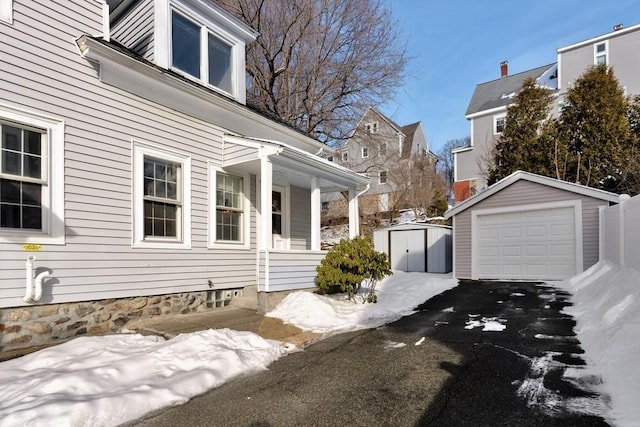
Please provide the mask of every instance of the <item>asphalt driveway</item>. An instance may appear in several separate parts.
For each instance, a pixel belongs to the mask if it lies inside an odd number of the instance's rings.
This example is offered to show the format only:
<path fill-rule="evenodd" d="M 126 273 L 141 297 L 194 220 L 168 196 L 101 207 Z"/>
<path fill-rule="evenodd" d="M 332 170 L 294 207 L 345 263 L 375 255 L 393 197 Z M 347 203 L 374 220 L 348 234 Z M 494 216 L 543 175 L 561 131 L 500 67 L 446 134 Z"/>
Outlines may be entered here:
<path fill-rule="evenodd" d="M 327 339 L 277 361 L 267 371 L 238 379 L 191 400 L 187 404 L 164 410 L 131 424 L 145 426 L 334 426 L 338 425 L 439 426 L 598 426 L 608 424 L 598 415 L 606 412 L 606 398 L 590 390 L 600 379 L 580 376 L 580 367 L 584 365 L 581 348 L 573 332 L 574 322 L 572 318 L 559 312 L 567 303 L 567 294 L 549 285 L 529 283 L 483 282 L 462 282 L 458 287 L 437 296 L 419 306 L 418 313 L 377 329 L 340 335 Z M 571 379 L 563 376 L 568 369 L 573 372 Z"/>

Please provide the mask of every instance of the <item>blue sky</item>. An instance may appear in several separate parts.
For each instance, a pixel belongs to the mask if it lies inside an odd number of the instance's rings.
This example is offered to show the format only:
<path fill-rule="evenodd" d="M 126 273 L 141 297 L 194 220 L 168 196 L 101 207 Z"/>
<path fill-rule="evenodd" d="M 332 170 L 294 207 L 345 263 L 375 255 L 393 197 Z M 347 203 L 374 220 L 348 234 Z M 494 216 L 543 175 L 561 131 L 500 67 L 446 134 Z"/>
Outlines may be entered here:
<path fill-rule="evenodd" d="M 398 91 L 396 98 L 379 109 L 402 126 L 421 120 L 432 150 L 437 152 L 446 141 L 469 135 L 469 124 L 464 117 L 467 106 L 476 84 L 500 78 L 500 61 L 508 61 L 510 75 L 555 62 L 557 48 L 565 46 L 610 32 L 616 24 L 623 23 L 625 27 L 640 24 L 640 0 L 382 0 L 389 4 L 396 20 L 402 27 L 408 41 L 408 53 L 413 58 L 408 68 L 405 86 Z"/>

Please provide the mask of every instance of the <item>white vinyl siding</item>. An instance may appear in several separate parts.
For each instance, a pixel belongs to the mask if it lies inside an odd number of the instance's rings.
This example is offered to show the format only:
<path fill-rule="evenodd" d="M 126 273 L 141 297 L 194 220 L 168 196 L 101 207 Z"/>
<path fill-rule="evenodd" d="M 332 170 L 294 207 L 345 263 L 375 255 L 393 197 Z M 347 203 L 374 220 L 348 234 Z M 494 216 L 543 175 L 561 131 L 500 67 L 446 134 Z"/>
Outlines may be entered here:
<path fill-rule="evenodd" d="M 111 38 L 117 41 L 148 60 L 153 61 L 154 57 L 154 0 L 144 0 L 139 3 L 124 17 L 118 22 L 111 32 Z"/>
<path fill-rule="evenodd" d="M 66 8 L 50 7 L 49 2 L 14 0 L 13 25 L 0 25 L 0 56 L 4 62 L 0 70 L 0 103 L 41 117 L 46 128 L 62 136 L 56 140 L 65 155 L 53 164 L 59 168 L 62 202 L 57 208 L 60 213 L 52 216 L 52 227 L 61 229 L 62 244 L 66 225 L 66 245 L 53 245 L 45 238 L 34 237 L 9 240 L 0 237 L 0 258 L 3 264 L 0 279 L 0 308 L 23 305 L 26 254 L 22 249 L 22 243 L 42 243 L 34 267 L 50 269 L 56 281 L 54 289 L 45 285 L 42 302 L 52 303 L 199 291 L 208 289 L 208 279 L 216 286 L 240 287 L 256 283 L 255 222 L 255 175 L 250 180 L 251 250 L 208 249 L 208 164 L 221 164 L 223 128 L 192 117 L 100 82 L 99 73 L 94 64 L 81 57 L 73 40 L 82 34 L 99 34 L 102 30 L 102 8 L 99 2 L 71 0 Z M 132 140 L 145 141 L 192 158 L 190 194 L 192 200 L 191 225 L 192 236 L 191 250 L 144 248 L 132 248 Z M 40 128 L 35 123 L 25 123 Z"/>

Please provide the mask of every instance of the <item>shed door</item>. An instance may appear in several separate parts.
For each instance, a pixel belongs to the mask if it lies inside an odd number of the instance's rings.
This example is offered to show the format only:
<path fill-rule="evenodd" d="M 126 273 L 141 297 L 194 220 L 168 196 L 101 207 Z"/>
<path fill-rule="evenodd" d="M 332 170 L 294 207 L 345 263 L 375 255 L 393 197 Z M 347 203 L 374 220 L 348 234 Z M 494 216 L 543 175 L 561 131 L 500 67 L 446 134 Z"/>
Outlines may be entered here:
<path fill-rule="evenodd" d="M 562 279 L 570 277 L 577 273 L 577 253 L 575 229 L 575 206 L 481 215 L 477 215 L 477 242 L 474 246 L 475 278 L 482 279 L 514 279 L 537 280 Z"/>
<path fill-rule="evenodd" d="M 424 230 L 405 230 L 401 231 L 390 231 L 391 265 L 392 269 L 395 270 L 410 272 L 425 272 L 425 256 L 426 252 L 425 245 L 425 234 Z"/>

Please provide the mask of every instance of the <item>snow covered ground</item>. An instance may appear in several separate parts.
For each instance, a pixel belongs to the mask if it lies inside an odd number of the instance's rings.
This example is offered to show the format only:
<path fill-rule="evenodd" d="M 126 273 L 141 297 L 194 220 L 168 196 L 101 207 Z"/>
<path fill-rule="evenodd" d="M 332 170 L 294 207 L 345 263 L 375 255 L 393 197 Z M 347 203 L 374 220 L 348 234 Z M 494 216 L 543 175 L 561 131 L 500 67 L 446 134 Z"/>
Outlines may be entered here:
<path fill-rule="evenodd" d="M 180 404 L 239 375 L 266 369 L 271 362 L 297 349 L 289 344 L 266 340 L 253 333 L 222 329 L 183 334 L 165 342 L 163 338 L 129 334 L 95 337 L 83 337 L 16 359 L 0 363 L 0 426 L 113 426 L 138 418 L 151 411 L 167 406 Z M 286 319 L 301 327 L 329 334 L 376 326 L 398 319 L 432 296 L 457 285 L 450 275 L 433 275 L 413 273 L 400 273 L 388 278 L 379 285 L 378 304 L 355 304 L 338 298 L 321 297 L 304 292 L 291 294 L 272 315 Z M 305 317 L 297 324 L 297 315 L 305 312 Z"/>
<path fill-rule="evenodd" d="M 270 363 L 296 349 L 284 343 L 266 340 L 252 333 L 222 329 L 183 334 L 170 340 L 133 334 L 81 338 L 0 364 L 0 426 L 33 425 L 80 426 L 113 426 L 139 417 L 158 408 L 182 403 L 239 375 L 265 369 Z M 578 321 L 576 330 L 586 352 L 587 368 L 596 376 L 602 376 L 604 392 L 612 397 L 610 418 L 617 426 L 637 426 L 640 418 L 640 365 L 637 361 L 640 343 L 640 272 L 602 263 L 565 282 L 553 283 L 572 292 L 574 305 L 566 309 Z M 358 329 L 376 327 L 411 313 L 416 306 L 431 297 L 457 285 L 450 275 L 399 272 L 379 283 L 378 304 L 353 304 L 338 296 L 325 297 L 303 292 L 290 294 L 269 316 L 280 318 L 301 328 L 329 335 Z M 478 327 L 498 333 L 504 326 L 499 319 L 470 319 L 466 327 Z M 575 376 L 585 376 L 583 371 Z"/>

